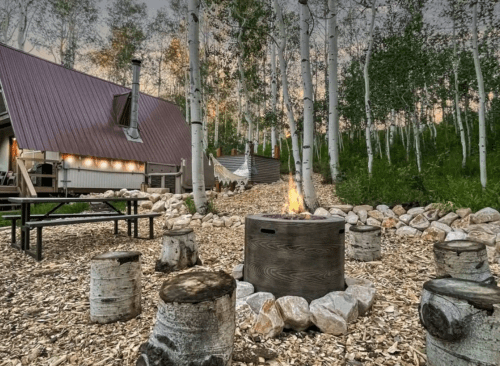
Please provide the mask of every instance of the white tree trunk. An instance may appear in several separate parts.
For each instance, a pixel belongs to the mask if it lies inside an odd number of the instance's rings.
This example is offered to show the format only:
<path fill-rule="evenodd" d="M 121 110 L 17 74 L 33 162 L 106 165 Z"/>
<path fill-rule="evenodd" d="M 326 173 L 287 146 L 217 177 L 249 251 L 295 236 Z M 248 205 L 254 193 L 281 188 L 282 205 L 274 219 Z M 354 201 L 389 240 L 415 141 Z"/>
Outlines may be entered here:
<path fill-rule="evenodd" d="M 455 35 L 455 17 L 453 17 L 453 50 L 454 54 L 453 58 L 454 84 L 456 116 L 459 130 L 462 147 L 462 156 L 463 154 L 462 163 L 462 168 L 465 168 L 467 156 L 467 150 L 465 134 L 464 127 L 462 122 L 460 108 L 459 103 L 458 80 L 458 73 L 459 59 L 457 51 L 457 43 Z"/>
<path fill-rule="evenodd" d="M 207 207 L 207 199 L 205 191 L 203 155 L 203 126 L 201 112 L 201 84 L 200 73 L 199 50 L 199 9 L 200 5 L 199 0 L 188 0 L 188 23 L 189 29 L 188 42 L 190 66 L 190 88 L 191 120 L 192 168 L 192 182 L 194 202 L 197 210 L 200 214 L 206 213 Z"/>
<path fill-rule="evenodd" d="M 351 240 L 349 247 L 349 256 L 354 259 L 367 262 L 379 260 L 382 256 L 381 247 L 381 228 L 375 226 L 363 225 L 361 226 L 351 226 L 349 231 Z"/>
<path fill-rule="evenodd" d="M 24 51 L 25 46 L 27 29 L 28 25 L 28 6 L 32 3 L 27 0 L 19 0 L 19 15 L 18 28 L 17 41 L 19 50 Z"/>
<path fill-rule="evenodd" d="M 198 247 L 193 229 L 183 229 L 179 230 L 164 231 L 162 242 L 162 247 L 159 260 L 156 263 L 155 270 L 159 272 L 163 272 L 167 273 L 173 271 L 178 271 L 195 265 L 198 261 Z"/>
<path fill-rule="evenodd" d="M 141 272 L 140 252 L 109 252 L 94 257 L 91 261 L 90 280 L 90 318 L 92 322 L 97 322 L 102 324 L 132 319 L 141 313 Z"/>
<path fill-rule="evenodd" d="M 391 134 L 392 136 L 391 126 L 387 127 L 389 128 L 386 128 L 385 138 L 386 146 L 386 155 L 390 166 L 391 164 L 390 146 Z"/>
<path fill-rule="evenodd" d="M 366 130 L 366 140 L 368 159 L 368 170 L 370 177 L 372 173 L 373 161 L 373 152 L 371 138 L 371 127 L 372 123 L 370 95 L 369 76 L 368 70 L 369 68 L 369 63 L 374 40 L 374 27 L 376 11 L 376 0 L 374 0 L 372 6 L 372 14 L 369 35 L 368 45 L 364 67 L 364 71 L 363 71 L 365 83 L 365 105 L 367 121 Z"/>
<path fill-rule="evenodd" d="M 140 347 L 140 355 L 136 365 L 141 366 L 167 365 L 186 366 L 199 366 L 206 365 L 231 366 L 236 326 L 235 318 L 236 282 L 230 275 L 221 271 L 219 272 L 196 272 L 186 273 L 170 278 L 164 282 L 161 288 L 156 322 L 149 340 Z"/>
<path fill-rule="evenodd" d="M 190 88 L 189 86 L 189 82 L 188 75 L 189 69 L 186 69 L 185 72 L 185 104 L 186 122 L 189 126 L 191 124 L 190 117 L 190 112 L 189 93 Z"/>
<path fill-rule="evenodd" d="M 332 176 L 332 180 L 336 182 L 339 172 L 339 148 L 338 144 L 339 132 L 338 103 L 338 43 L 337 14 L 337 0 L 329 0 L 328 3 L 329 12 L 328 17 L 328 39 L 329 46 L 328 61 L 329 83 L 328 87 L 329 95 L 329 111 L 328 134 L 328 143 L 330 163 L 330 168 Z"/>
<path fill-rule="evenodd" d="M 273 0 L 274 12 L 275 10 L 277 24 L 279 31 L 279 41 L 278 54 L 281 78 L 282 93 L 289 124 L 292 143 L 292 149 L 295 166 L 295 176 L 296 186 L 299 194 L 302 194 L 302 163 L 300 153 L 300 148 L 298 136 L 298 132 L 296 128 L 292 106 L 290 99 L 288 82 L 287 77 L 287 70 L 284 55 L 286 44 L 286 35 L 281 8 L 279 5 L 278 0 Z M 282 150 L 282 146 L 281 139 L 279 139 L 280 151 Z"/>
<path fill-rule="evenodd" d="M 313 179 L 313 160 L 314 136 L 313 105 L 313 89 L 311 71 L 310 67 L 309 44 L 310 33 L 309 32 L 309 25 L 312 20 L 308 5 L 308 0 L 299 0 L 300 8 L 300 44 L 301 66 L 301 71 L 303 83 L 304 125 L 304 138 L 302 154 L 303 154 L 303 175 L 304 201 L 307 208 L 313 213 L 318 205 Z"/>
<path fill-rule="evenodd" d="M 276 45 L 274 41 L 272 41 L 271 48 L 271 95 L 272 111 L 274 120 L 271 126 L 271 147 L 272 157 L 275 158 L 275 148 L 277 143 L 276 138 L 276 128 L 275 124 L 276 120 L 277 92 L 277 88 L 276 65 Z"/>
<path fill-rule="evenodd" d="M 241 131 L 241 121 L 242 111 L 241 92 L 241 83 L 239 79 L 238 80 L 238 113 L 237 132 L 237 140 L 240 141 Z"/>
<path fill-rule="evenodd" d="M 484 87 L 484 82 L 479 59 L 478 44 L 477 17 L 477 2 L 475 2 L 473 6 L 473 28 L 472 32 L 473 38 L 473 55 L 480 99 L 479 104 L 479 142 L 480 164 L 480 178 L 483 189 L 486 188 L 487 182 L 486 159 L 486 136 L 485 113 L 485 105 L 486 97 Z"/>
<path fill-rule="evenodd" d="M 217 84 L 216 99 L 216 114 L 215 127 L 214 146 L 217 147 L 218 147 L 219 143 L 218 144 L 219 136 L 219 117 L 220 119 L 219 110 L 219 88 Z"/>
<path fill-rule="evenodd" d="M 421 170 L 421 162 L 420 141 L 420 128 L 416 114 L 416 110 L 412 115 L 413 125 L 413 129 L 415 141 L 415 150 L 417 165 L 418 171 L 420 174 Z"/>

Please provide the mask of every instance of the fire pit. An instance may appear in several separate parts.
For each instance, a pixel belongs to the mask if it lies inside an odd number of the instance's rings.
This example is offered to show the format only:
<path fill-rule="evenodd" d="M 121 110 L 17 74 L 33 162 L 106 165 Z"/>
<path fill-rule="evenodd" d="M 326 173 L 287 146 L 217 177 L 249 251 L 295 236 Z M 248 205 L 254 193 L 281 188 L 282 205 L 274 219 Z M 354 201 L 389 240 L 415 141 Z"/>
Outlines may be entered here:
<path fill-rule="evenodd" d="M 245 253 L 244 280 L 253 284 L 255 291 L 270 292 L 277 298 L 285 296 L 299 296 L 305 298 L 308 302 L 321 297 L 332 291 L 341 291 L 345 290 L 344 273 L 344 255 L 345 251 L 344 240 L 344 219 L 307 215 L 261 215 L 246 216 L 245 231 Z"/>

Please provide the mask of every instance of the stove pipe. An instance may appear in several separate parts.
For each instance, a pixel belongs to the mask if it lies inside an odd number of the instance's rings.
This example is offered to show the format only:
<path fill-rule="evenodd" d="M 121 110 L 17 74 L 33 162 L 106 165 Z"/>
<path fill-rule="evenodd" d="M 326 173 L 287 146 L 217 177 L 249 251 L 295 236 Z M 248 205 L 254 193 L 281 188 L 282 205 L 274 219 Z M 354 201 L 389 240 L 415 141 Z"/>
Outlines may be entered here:
<path fill-rule="evenodd" d="M 132 60 L 133 78 L 132 84 L 131 105 L 131 109 L 130 126 L 128 130 L 128 133 L 131 138 L 136 139 L 140 138 L 138 130 L 138 108 L 139 92 L 139 88 L 140 70 L 141 60 L 134 59 Z"/>

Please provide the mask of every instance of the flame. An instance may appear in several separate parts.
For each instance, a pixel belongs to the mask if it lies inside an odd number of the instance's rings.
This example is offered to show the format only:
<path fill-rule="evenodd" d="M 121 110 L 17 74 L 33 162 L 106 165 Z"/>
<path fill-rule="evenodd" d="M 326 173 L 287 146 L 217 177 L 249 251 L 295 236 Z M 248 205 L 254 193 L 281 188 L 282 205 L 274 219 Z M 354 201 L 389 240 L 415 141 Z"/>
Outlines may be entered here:
<path fill-rule="evenodd" d="M 284 214 L 298 214 L 305 211 L 303 199 L 303 196 L 298 193 L 295 181 L 290 173 L 289 179 L 288 200 L 283 207 L 282 212 Z"/>

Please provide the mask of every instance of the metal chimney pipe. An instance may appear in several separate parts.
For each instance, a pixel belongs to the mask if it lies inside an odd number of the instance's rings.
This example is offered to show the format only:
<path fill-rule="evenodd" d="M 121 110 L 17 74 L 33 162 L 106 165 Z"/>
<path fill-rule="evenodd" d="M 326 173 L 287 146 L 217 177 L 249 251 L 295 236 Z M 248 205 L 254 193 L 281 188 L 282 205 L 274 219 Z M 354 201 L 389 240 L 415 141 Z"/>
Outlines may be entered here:
<path fill-rule="evenodd" d="M 138 111 L 139 89 L 140 70 L 141 60 L 136 59 L 132 59 L 133 78 L 132 82 L 131 109 L 130 126 L 128 130 L 128 133 L 131 138 L 136 139 L 140 138 L 138 131 Z"/>

